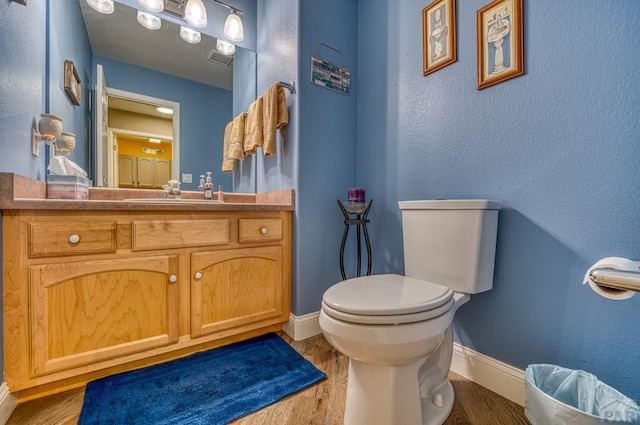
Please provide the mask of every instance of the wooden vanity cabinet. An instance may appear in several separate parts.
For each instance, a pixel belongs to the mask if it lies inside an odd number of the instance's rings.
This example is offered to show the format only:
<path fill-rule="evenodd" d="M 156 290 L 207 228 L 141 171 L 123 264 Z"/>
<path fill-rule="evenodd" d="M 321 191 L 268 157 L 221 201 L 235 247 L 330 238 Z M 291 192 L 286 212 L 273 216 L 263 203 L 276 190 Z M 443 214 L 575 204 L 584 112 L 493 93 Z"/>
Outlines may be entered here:
<path fill-rule="evenodd" d="M 4 355 L 5 379 L 11 392 L 26 390 L 30 398 L 56 391 L 57 383 L 65 387 L 77 386 L 97 377 L 171 359 L 205 349 L 226 338 L 242 339 L 279 328 L 290 316 L 290 251 L 291 213 L 286 211 L 78 211 L 10 210 L 3 213 L 4 319 Z"/>

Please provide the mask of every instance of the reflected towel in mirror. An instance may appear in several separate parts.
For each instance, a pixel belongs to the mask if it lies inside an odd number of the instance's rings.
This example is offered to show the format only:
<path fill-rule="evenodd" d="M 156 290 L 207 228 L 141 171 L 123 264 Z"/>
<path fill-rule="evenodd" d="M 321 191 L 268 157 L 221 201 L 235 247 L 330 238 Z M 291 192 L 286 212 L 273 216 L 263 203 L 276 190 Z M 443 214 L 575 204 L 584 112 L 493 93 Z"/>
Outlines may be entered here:
<path fill-rule="evenodd" d="M 258 148 L 263 146 L 263 96 L 259 96 L 249 107 L 245 125 L 244 149 L 245 155 L 255 155 Z"/>

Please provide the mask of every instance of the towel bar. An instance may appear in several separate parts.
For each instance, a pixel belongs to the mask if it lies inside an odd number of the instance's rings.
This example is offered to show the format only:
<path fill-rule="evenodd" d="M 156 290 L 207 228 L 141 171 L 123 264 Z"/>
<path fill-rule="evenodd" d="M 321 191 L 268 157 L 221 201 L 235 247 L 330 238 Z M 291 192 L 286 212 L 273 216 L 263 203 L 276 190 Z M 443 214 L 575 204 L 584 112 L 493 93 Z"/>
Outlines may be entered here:
<path fill-rule="evenodd" d="M 293 81 L 289 82 L 279 81 L 278 84 L 282 87 L 288 90 L 292 95 L 295 91 L 295 84 Z"/>
<path fill-rule="evenodd" d="M 625 290 L 640 292 L 640 271 L 635 271 L 617 270 L 609 268 L 596 268 L 590 271 L 590 276 L 591 280 L 600 286 L 612 289 Z"/>

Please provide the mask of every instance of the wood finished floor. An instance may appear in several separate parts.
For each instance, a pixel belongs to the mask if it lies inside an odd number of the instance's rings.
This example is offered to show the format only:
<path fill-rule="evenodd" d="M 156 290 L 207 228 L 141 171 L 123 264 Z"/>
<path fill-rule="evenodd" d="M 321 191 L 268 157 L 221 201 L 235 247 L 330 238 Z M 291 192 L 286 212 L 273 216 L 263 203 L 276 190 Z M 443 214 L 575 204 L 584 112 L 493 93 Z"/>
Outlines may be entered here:
<path fill-rule="evenodd" d="M 328 375 L 327 379 L 277 403 L 231 423 L 237 425 L 342 425 L 343 419 L 348 360 L 332 348 L 321 335 L 297 342 L 293 341 L 285 334 L 281 333 L 282 337 L 311 362 Z M 522 407 L 454 373 L 450 373 L 450 379 L 454 387 L 456 396 L 454 408 L 444 425 L 528 425 Z M 76 424 L 82 407 L 84 392 L 84 387 L 20 404 L 9 419 L 7 425 L 27 424 L 32 425 L 67 425 Z"/>

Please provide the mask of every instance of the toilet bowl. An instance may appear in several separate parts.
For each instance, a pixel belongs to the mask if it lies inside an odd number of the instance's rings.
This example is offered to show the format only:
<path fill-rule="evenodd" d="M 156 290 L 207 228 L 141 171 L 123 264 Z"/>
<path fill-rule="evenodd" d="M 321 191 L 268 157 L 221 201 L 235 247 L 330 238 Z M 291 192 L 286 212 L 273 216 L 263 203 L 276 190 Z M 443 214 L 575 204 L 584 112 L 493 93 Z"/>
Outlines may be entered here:
<path fill-rule="evenodd" d="M 444 423 L 453 406 L 454 398 L 453 387 L 447 378 L 453 353 L 453 319 L 457 309 L 469 300 L 471 294 L 492 289 L 498 203 L 484 200 L 411 201 L 400 204 L 403 214 L 403 229 L 406 275 L 386 274 L 347 279 L 332 286 L 323 295 L 319 320 L 320 327 L 327 341 L 349 359 L 349 365 L 344 420 L 344 425 L 439 425 Z"/>
<path fill-rule="evenodd" d="M 399 424 L 408 425 L 430 425 L 443 423 L 453 407 L 453 390 L 447 378 L 453 346 L 451 326 L 455 312 L 470 296 L 462 294 L 454 294 L 449 288 L 398 275 L 378 275 L 347 280 L 335 285 L 325 293 L 320 314 L 320 326 L 328 342 L 335 348 L 350 359 L 349 365 L 344 425 L 360 424 L 383 425 Z M 426 416 L 430 421 L 423 421 Z"/>

